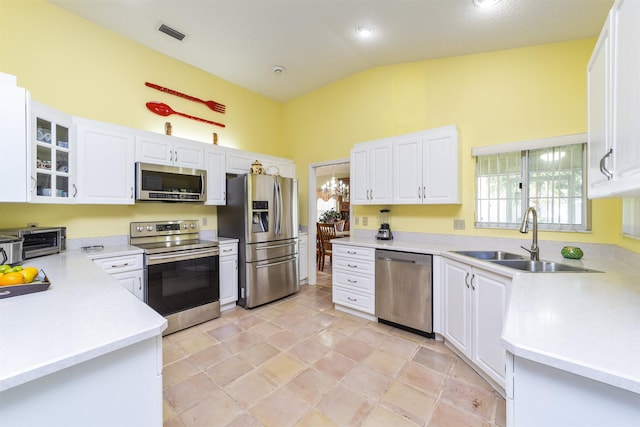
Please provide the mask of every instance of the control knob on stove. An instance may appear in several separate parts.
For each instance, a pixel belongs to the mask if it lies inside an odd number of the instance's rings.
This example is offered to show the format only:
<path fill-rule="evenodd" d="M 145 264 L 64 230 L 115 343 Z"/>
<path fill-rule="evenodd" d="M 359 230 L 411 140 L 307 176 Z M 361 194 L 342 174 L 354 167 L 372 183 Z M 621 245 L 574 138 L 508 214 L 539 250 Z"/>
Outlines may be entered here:
<path fill-rule="evenodd" d="M 187 229 L 188 227 L 189 226 L 185 223 L 184 225 L 183 223 L 183 229 Z"/>
<path fill-rule="evenodd" d="M 195 229 L 196 227 L 195 223 L 191 223 L 190 226 L 190 228 Z"/>
<path fill-rule="evenodd" d="M 148 231 L 153 231 L 153 226 L 149 225 L 146 227 L 147 232 Z"/>
<path fill-rule="evenodd" d="M 136 228 L 136 231 L 141 232 L 144 230 L 144 227 L 140 225 L 139 224 Z"/>

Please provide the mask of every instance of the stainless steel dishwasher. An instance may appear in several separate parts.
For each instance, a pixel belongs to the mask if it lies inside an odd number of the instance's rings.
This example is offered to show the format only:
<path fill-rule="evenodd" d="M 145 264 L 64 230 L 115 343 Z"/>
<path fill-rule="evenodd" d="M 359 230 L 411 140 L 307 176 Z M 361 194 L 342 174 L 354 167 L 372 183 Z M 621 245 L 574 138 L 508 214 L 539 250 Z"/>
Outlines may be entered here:
<path fill-rule="evenodd" d="M 376 250 L 375 275 L 375 314 L 381 322 L 401 326 L 408 329 L 433 338 L 432 271 L 432 256 L 428 255 L 386 250 Z"/>

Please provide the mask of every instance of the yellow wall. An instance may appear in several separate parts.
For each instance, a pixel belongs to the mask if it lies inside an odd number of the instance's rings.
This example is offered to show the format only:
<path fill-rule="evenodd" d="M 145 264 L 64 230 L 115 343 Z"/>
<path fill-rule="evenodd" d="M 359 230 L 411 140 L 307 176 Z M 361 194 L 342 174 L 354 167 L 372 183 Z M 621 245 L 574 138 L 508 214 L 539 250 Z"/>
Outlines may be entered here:
<path fill-rule="evenodd" d="M 282 104 L 249 91 L 124 38 L 41 0 L 0 0 L 0 71 L 17 76 L 19 86 L 29 89 L 33 99 L 70 114 L 130 127 L 163 133 L 165 120 L 172 123 L 173 135 L 211 143 L 213 131 L 218 133 L 220 145 L 276 155 L 282 155 Z M 43 225 L 67 225 L 70 238 L 128 234 L 129 222 L 133 220 L 196 219 L 208 218 L 208 229 L 216 229 L 216 207 L 158 204 L 153 203 L 130 206 L 72 206 L 0 204 L 0 227 L 26 226 L 26 222 L 37 222 Z M 144 85 L 146 80 L 203 98 L 215 100 L 226 105 L 227 113 L 223 115 L 209 110 L 206 106 L 153 90 Z M 165 102 L 176 110 L 226 124 L 225 129 L 176 116 L 162 117 L 147 111 L 145 103 L 151 101 Z"/>
<path fill-rule="evenodd" d="M 474 164 L 470 152 L 472 147 L 581 132 L 586 131 L 586 65 L 595 41 L 591 39 L 550 45 L 373 68 L 344 79 L 282 105 L 133 42 L 41 0 L 0 0 L 0 71 L 18 76 L 19 85 L 30 90 L 34 99 L 68 113 L 130 127 L 162 132 L 166 120 L 172 121 L 174 135 L 210 143 L 212 131 L 218 133 L 222 145 L 295 159 L 301 192 L 301 223 L 306 224 L 308 216 L 307 175 L 309 163 L 346 158 L 353 143 L 450 124 L 458 125 L 462 142 L 463 204 L 454 206 L 393 206 L 391 219 L 394 230 L 513 237 L 514 231 L 474 230 Z M 216 207 L 140 203 L 134 206 L 70 206 L 0 204 L 0 227 L 20 226 L 32 221 L 45 225 L 68 225 L 70 238 L 127 234 L 129 221 L 180 218 L 208 219 L 207 229 L 216 228 Z M 640 253 L 640 241 L 620 237 L 620 199 L 593 201 L 593 233 L 542 233 L 544 239 L 614 243 Z M 199 105 L 144 87 L 145 80 L 226 104 L 227 114 L 214 113 Z M 150 113 L 143 104 L 151 100 L 169 103 L 174 109 L 227 124 L 224 129 L 174 116 L 168 119 Z M 375 215 L 381 206 L 357 207 L 354 214 L 369 217 L 369 229 L 377 226 Z M 466 231 L 452 231 L 453 218 L 466 219 Z"/>
<path fill-rule="evenodd" d="M 587 39 L 549 45 L 379 67 L 356 74 L 289 102 L 284 106 L 284 124 L 285 156 L 295 158 L 302 189 L 307 187 L 307 164 L 315 162 L 348 157 L 351 147 L 355 143 L 452 124 L 457 125 L 462 143 L 462 163 L 463 201 L 461 205 L 391 206 L 391 226 L 397 231 L 406 231 L 504 237 L 518 237 L 516 230 L 498 230 L 474 229 L 474 180 L 475 166 L 471 151 L 473 147 L 586 132 L 586 66 L 596 39 Z M 620 200 L 593 200 L 592 233 L 541 233 L 541 239 L 578 242 L 614 243 L 640 252 L 638 241 L 621 237 Z M 369 226 L 356 228 L 378 228 L 377 213 L 383 206 L 362 206 L 354 208 L 354 216 L 368 217 Z M 453 231 L 453 219 L 465 219 L 466 231 Z M 308 203 L 303 194 L 301 204 L 301 218 L 308 218 Z"/>

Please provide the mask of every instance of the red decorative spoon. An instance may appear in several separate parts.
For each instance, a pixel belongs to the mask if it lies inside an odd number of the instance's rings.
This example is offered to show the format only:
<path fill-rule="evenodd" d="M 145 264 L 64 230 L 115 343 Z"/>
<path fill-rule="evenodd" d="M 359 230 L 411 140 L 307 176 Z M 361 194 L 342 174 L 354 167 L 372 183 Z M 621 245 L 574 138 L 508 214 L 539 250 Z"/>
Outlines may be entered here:
<path fill-rule="evenodd" d="M 226 127 L 224 124 L 208 120 L 198 117 L 175 111 L 168 105 L 163 103 L 155 102 L 149 102 L 145 104 L 149 110 L 161 116 L 168 116 L 174 114 L 178 115 L 195 120 L 211 124 L 222 127 Z"/>

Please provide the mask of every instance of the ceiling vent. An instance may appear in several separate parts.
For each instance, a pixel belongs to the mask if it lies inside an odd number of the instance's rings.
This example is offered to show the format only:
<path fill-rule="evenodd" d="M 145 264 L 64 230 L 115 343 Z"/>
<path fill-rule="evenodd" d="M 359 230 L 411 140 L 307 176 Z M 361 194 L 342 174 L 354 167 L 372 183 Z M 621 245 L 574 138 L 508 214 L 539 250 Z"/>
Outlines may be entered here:
<path fill-rule="evenodd" d="M 159 31 L 164 33 L 170 36 L 179 41 L 182 41 L 185 37 L 186 35 L 164 24 L 160 24 L 162 25 L 158 28 Z"/>

